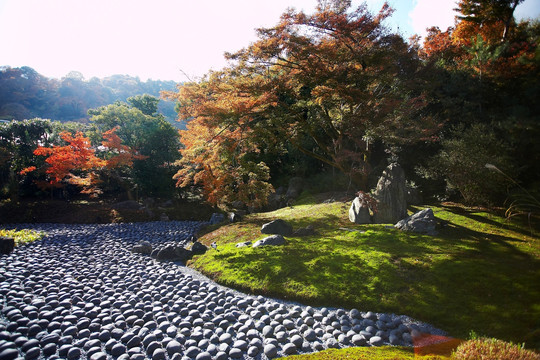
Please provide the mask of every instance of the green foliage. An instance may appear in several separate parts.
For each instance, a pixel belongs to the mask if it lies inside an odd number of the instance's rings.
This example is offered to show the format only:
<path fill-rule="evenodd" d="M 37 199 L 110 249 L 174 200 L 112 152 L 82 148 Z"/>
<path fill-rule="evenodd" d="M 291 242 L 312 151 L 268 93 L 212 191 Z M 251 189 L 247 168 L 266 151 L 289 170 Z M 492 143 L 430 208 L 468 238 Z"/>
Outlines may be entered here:
<path fill-rule="evenodd" d="M 16 245 L 19 246 L 31 242 L 41 239 L 47 233 L 26 229 L 16 230 L 12 230 L 0 229 L 0 236 L 13 237 Z"/>
<path fill-rule="evenodd" d="M 128 103 L 132 105 L 135 108 L 139 109 L 144 115 L 155 116 L 158 110 L 158 105 L 160 101 L 159 99 L 153 96 L 147 94 L 139 95 L 127 98 Z"/>
<path fill-rule="evenodd" d="M 509 148 L 497 135 L 492 127 L 482 124 L 475 124 L 470 127 L 460 126 L 454 129 L 449 136 L 441 141 L 441 150 L 432 160 L 429 166 L 431 177 L 441 177 L 445 179 L 449 190 L 457 190 L 467 204 L 501 204 L 506 197 L 506 189 L 509 183 L 508 179 L 498 176 L 491 176 L 485 167 L 485 163 L 492 163 L 509 172 L 513 170 L 513 166 Z"/>
<path fill-rule="evenodd" d="M 354 225 L 346 218 L 349 203 L 319 204 L 309 202 L 273 212 L 246 216 L 243 222 L 224 226 L 199 238 L 207 244 L 217 241 L 219 252 L 211 250 L 193 260 L 192 266 L 223 284 L 254 293 L 267 295 L 319 306 L 342 306 L 361 310 L 405 314 L 430 323 L 449 332 L 451 336 L 465 338 L 471 329 L 492 336 L 513 341 L 526 341 L 529 346 L 540 346 L 540 339 L 536 332 L 540 309 L 537 305 L 540 298 L 540 250 L 538 231 L 531 236 L 525 224 L 517 223 L 508 224 L 504 217 L 472 209 L 442 207 L 434 208 L 435 216 L 446 224 L 435 237 L 403 232 L 377 225 Z M 284 219 L 297 228 L 313 224 L 317 233 L 307 237 L 288 237 L 285 246 L 256 248 L 236 248 L 235 243 L 246 241 L 254 242 L 264 237 L 260 232 L 261 224 L 277 218 Z"/>
<path fill-rule="evenodd" d="M 43 161 L 32 153 L 40 145 L 48 145 L 52 140 L 50 136 L 53 129 L 53 125 L 49 120 L 36 119 L 18 122 L 0 123 L 0 183 L 2 186 L 2 192 L 13 199 L 17 199 L 20 193 L 26 194 L 36 189 L 32 186 L 32 180 L 23 178 L 18 172 L 29 166 L 38 164 Z"/>
<path fill-rule="evenodd" d="M 125 168 L 115 176 L 117 182 L 121 182 L 125 189 L 132 188 L 136 183 L 139 191 L 149 195 L 161 195 L 170 194 L 174 189 L 174 183 L 172 177 L 175 172 L 174 162 L 179 158 L 179 136 L 177 130 L 160 115 L 155 113 L 157 99 L 150 96 L 130 98 L 137 106 L 141 106 L 146 113 L 152 111 L 155 115 L 148 115 L 136 107 L 120 102 L 88 111 L 95 126 L 95 132 L 92 136 L 95 142 L 102 137 L 103 132 L 118 126 L 117 135 L 122 139 L 123 144 L 135 149 L 147 159 L 135 161 L 133 168 Z M 133 185 L 126 181 L 126 177 L 132 179 Z"/>
<path fill-rule="evenodd" d="M 491 338 L 480 338 L 465 342 L 459 346 L 453 355 L 451 359 L 460 360 L 494 359 L 499 360 L 540 360 L 540 354 L 533 351 L 524 349 L 523 345 L 518 345 Z"/>

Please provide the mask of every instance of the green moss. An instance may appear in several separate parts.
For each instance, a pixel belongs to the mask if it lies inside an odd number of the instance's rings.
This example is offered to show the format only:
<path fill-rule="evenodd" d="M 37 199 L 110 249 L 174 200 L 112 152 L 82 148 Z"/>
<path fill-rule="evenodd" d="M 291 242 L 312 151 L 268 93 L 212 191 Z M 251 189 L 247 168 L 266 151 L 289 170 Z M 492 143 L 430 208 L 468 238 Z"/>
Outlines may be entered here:
<path fill-rule="evenodd" d="M 528 347 L 540 347 L 540 337 L 536 330 L 540 325 L 540 242 L 537 235 L 532 236 L 526 224 L 508 223 L 504 218 L 489 212 L 459 207 L 433 207 L 436 217 L 445 222 L 437 237 L 402 232 L 379 225 L 356 225 L 349 222 L 347 215 L 349 203 L 334 202 L 330 204 L 305 203 L 273 212 L 246 216 L 243 222 L 224 226 L 202 237 L 201 241 L 208 243 L 215 241 L 219 244 L 218 251 L 211 251 L 194 259 L 191 265 L 223 284 L 257 294 L 263 294 L 319 306 L 341 306 L 360 310 L 404 314 L 446 330 L 454 337 L 466 338 L 471 329 L 483 335 L 521 343 L 526 342 Z M 259 231 L 262 224 L 277 218 L 287 220 L 296 228 L 314 224 L 317 235 L 302 237 L 288 237 L 286 246 L 236 249 L 235 242 L 255 241 L 264 237 Z"/>
<path fill-rule="evenodd" d="M 448 357 L 442 356 L 422 356 L 416 355 L 412 349 L 408 348 L 384 346 L 386 347 L 361 347 L 342 349 L 331 349 L 316 353 L 302 355 L 298 355 L 286 357 L 287 360 L 363 360 L 409 360 L 441 360 L 448 359 Z"/>
<path fill-rule="evenodd" d="M 17 230 L 10 230 L 0 229 L 0 236 L 10 237 L 14 238 L 15 244 L 17 246 L 37 240 L 41 239 L 46 234 L 43 232 L 39 232 L 32 230 L 27 229 Z"/>

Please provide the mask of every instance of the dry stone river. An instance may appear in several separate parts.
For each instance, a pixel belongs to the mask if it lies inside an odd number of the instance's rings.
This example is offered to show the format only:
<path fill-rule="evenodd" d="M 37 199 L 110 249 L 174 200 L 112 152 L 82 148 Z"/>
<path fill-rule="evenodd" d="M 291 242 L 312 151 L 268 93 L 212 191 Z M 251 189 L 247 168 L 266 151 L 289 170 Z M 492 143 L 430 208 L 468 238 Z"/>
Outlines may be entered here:
<path fill-rule="evenodd" d="M 442 331 L 404 316 L 381 314 L 353 309 L 315 308 L 254 295 L 243 294 L 220 286 L 179 263 L 157 261 L 149 256 L 131 253 L 130 249 L 142 241 L 148 241 L 156 248 L 182 244 L 207 223 L 172 221 L 143 223 L 92 225 L 22 224 L 10 227 L 29 228 L 48 233 L 43 239 L 17 248 L 10 255 L 0 255 L 0 359 L 41 359 L 144 360 L 269 359 L 284 356 L 352 346 L 411 345 L 414 337 L 427 333 L 443 335 Z"/>

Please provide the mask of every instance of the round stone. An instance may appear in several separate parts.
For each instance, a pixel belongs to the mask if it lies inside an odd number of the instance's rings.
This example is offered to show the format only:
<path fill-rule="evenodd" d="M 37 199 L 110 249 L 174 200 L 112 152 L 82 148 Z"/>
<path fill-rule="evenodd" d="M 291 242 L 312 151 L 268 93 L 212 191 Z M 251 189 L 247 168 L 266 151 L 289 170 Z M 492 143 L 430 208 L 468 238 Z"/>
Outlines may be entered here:
<path fill-rule="evenodd" d="M 197 354 L 196 360 L 212 360 L 212 355 L 208 352 L 203 352 L 198 355 Z"/>
<path fill-rule="evenodd" d="M 68 360 L 72 360 L 79 359 L 82 354 L 82 352 L 80 348 L 76 347 L 72 347 L 72 348 L 68 350 L 67 357 Z"/>
<path fill-rule="evenodd" d="M 273 344 L 268 344 L 264 346 L 264 354 L 269 358 L 275 358 L 278 354 L 278 347 Z"/>
<path fill-rule="evenodd" d="M 39 357 L 41 353 L 41 351 L 39 347 L 35 347 L 28 349 L 25 354 L 25 360 L 30 360 L 35 359 Z"/>
<path fill-rule="evenodd" d="M 297 347 L 295 344 L 291 343 L 288 343 L 283 346 L 283 353 L 287 355 L 291 355 L 296 353 L 297 351 Z"/>
<path fill-rule="evenodd" d="M 57 347 L 56 343 L 47 343 L 46 345 L 42 346 L 43 355 L 46 356 L 50 356 L 56 353 L 57 349 Z"/>
<path fill-rule="evenodd" d="M 366 340 L 364 337 L 364 336 L 357 334 L 358 335 L 354 335 L 351 340 L 352 343 L 357 346 L 362 346 L 366 344 Z"/>
<path fill-rule="evenodd" d="M 164 349 L 160 348 L 159 348 L 155 350 L 152 355 L 152 360 L 166 360 L 166 352 Z"/>
<path fill-rule="evenodd" d="M 175 353 L 180 353 L 182 349 L 182 345 L 177 341 L 176 340 L 172 340 L 167 344 L 166 349 L 169 355 L 171 356 Z"/>
<path fill-rule="evenodd" d="M 229 358 L 228 354 L 225 352 L 221 351 L 216 354 L 214 359 L 217 360 L 228 360 Z"/>
<path fill-rule="evenodd" d="M 232 347 L 229 352 L 229 356 L 234 359 L 237 359 L 242 357 L 243 353 L 241 349 Z"/>
<path fill-rule="evenodd" d="M 384 344 L 384 343 L 383 339 L 379 336 L 372 336 L 369 341 L 371 345 L 376 346 L 380 346 Z"/>
<path fill-rule="evenodd" d="M 118 357 L 123 354 L 126 353 L 127 349 L 125 345 L 118 343 L 116 343 L 111 349 L 110 351 L 111 353 L 114 357 Z"/>
<path fill-rule="evenodd" d="M 248 356 L 252 357 L 256 357 L 259 353 L 259 348 L 256 346 L 250 346 L 247 352 Z"/>
<path fill-rule="evenodd" d="M 312 329 L 308 329 L 303 333 L 303 337 L 308 341 L 312 341 L 316 340 L 317 336 L 314 330 Z"/>
<path fill-rule="evenodd" d="M 296 346 L 296 348 L 301 348 L 303 343 L 303 339 L 302 337 L 298 335 L 295 335 L 291 337 L 290 342 Z"/>

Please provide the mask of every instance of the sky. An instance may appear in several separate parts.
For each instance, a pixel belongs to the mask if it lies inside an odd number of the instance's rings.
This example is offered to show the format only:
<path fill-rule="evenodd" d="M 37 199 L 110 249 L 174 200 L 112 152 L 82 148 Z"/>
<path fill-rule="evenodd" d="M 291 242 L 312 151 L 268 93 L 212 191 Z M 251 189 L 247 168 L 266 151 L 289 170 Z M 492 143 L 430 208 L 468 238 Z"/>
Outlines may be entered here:
<path fill-rule="evenodd" d="M 101 0 L 0 0 L 0 65 L 16 67 L 29 66 L 47 77 L 60 78 L 72 71 L 79 71 L 88 79 L 95 76 L 101 78 L 115 74 L 137 76 L 143 81 L 148 79 L 181 81 L 196 80 L 211 70 L 218 70 L 226 66 L 224 52 L 233 52 L 247 46 L 256 39 L 255 28 L 274 26 L 286 9 L 290 7 L 310 13 L 314 11 L 317 0 Z M 444 30 L 454 24 L 455 0 L 387 0 L 395 10 L 387 25 L 407 38 L 414 34 L 424 35 L 426 27 L 437 26 Z M 516 10 L 516 18 L 540 18 L 540 0 L 525 0 Z M 381 7 L 385 0 L 367 0 L 369 9 L 376 13 Z M 361 0 L 353 0 L 353 6 L 359 5 Z"/>

